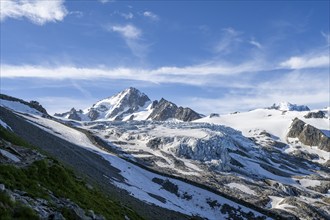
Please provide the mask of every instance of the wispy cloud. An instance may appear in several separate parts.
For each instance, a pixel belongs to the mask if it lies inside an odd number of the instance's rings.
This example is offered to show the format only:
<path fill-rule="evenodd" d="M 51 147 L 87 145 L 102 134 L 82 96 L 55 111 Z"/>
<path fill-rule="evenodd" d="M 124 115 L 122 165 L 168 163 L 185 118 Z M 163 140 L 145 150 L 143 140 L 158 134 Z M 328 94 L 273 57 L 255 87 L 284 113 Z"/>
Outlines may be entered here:
<path fill-rule="evenodd" d="M 72 86 L 82 93 L 84 96 L 84 98 L 88 98 L 88 99 L 92 98 L 92 96 L 90 92 L 82 87 L 78 82 L 72 80 L 71 83 L 72 81 Z"/>
<path fill-rule="evenodd" d="M 43 1 L 27 0 L 14 0 L 10 1 L 1 1 L 0 19 L 3 21 L 9 18 L 15 19 L 26 18 L 32 22 L 38 25 L 42 25 L 48 22 L 53 22 L 62 21 L 68 12 L 64 5 L 64 0 Z"/>
<path fill-rule="evenodd" d="M 144 11 L 143 13 L 143 17 L 144 16 L 154 21 L 158 21 L 159 20 L 159 16 L 156 14 L 150 11 Z"/>
<path fill-rule="evenodd" d="M 115 79 L 125 79 L 141 81 L 146 81 L 156 83 L 179 83 L 196 85 L 211 84 L 215 82 L 213 77 L 222 76 L 229 76 L 238 75 L 243 73 L 256 72 L 265 69 L 262 65 L 256 62 L 249 62 L 236 65 L 205 64 L 181 67 L 170 66 L 166 67 L 166 66 L 153 69 L 125 68 L 121 67 L 117 68 L 80 68 L 69 66 L 50 67 L 36 66 L 19 66 L 3 65 L 0 67 L 1 73 L 1 77 L 11 78 L 20 77 L 33 77 L 40 78 L 63 79 L 98 79 L 102 78 Z"/>
<path fill-rule="evenodd" d="M 249 89 L 230 88 L 222 97 L 216 98 L 206 98 L 196 97 L 186 98 L 186 102 L 179 103 L 182 105 L 187 105 L 200 112 L 207 114 L 214 112 L 224 114 L 236 111 L 244 111 L 257 108 L 263 108 L 282 101 L 288 101 L 297 104 L 302 104 L 314 106 L 317 105 L 323 107 L 330 104 L 329 101 L 329 90 L 328 79 L 324 79 L 324 73 L 322 74 L 307 71 L 303 72 L 296 70 L 279 76 L 277 80 L 269 80 L 257 82 L 249 81 L 250 87 Z"/>
<path fill-rule="evenodd" d="M 262 45 L 258 42 L 255 40 L 253 39 L 249 41 L 250 44 L 258 48 L 258 49 L 262 49 Z"/>
<path fill-rule="evenodd" d="M 129 24 L 122 26 L 120 25 L 116 25 L 112 26 L 110 30 L 113 30 L 111 31 L 116 32 L 122 35 L 125 39 L 129 40 L 130 39 L 137 39 L 142 35 L 142 31 L 133 25 Z"/>
<path fill-rule="evenodd" d="M 106 28 L 108 31 L 115 32 L 120 34 L 124 40 L 128 48 L 130 49 L 134 56 L 139 57 L 142 61 L 146 56 L 147 54 L 149 49 L 149 45 L 148 45 L 143 41 L 142 36 L 143 35 L 142 30 L 131 24 L 127 24 L 125 25 L 119 25 L 107 26 Z"/>
<path fill-rule="evenodd" d="M 216 53 L 220 53 L 227 54 L 232 52 L 233 48 L 237 46 L 238 43 L 242 41 L 243 40 L 239 37 L 242 33 L 230 27 L 222 30 L 222 35 L 220 39 L 217 43 L 214 48 L 214 50 Z"/>
<path fill-rule="evenodd" d="M 71 11 L 67 14 L 72 15 L 78 18 L 82 18 L 84 14 L 82 11 Z"/>
<path fill-rule="evenodd" d="M 127 20 L 133 19 L 134 17 L 133 13 L 129 12 L 127 13 L 120 13 L 121 16 Z"/>
<path fill-rule="evenodd" d="M 101 3 L 104 4 L 113 2 L 116 0 L 97 0 Z"/>
<path fill-rule="evenodd" d="M 326 33 L 322 31 L 321 30 L 321 34 L 325 39 L 328 47 L 329 45 L 330 47 L 330 33 Z"/>
<path fill-rule="evenodd" d="M 95 98 L 76 98 L 64 97 L 58 96 L 60 97 L 49 96 L 46 96 L 37 98 L 35 99 L 42 104 L 44 108 L 45 107 L 50 114 L 61 113 L 68 111 L 73 107 L 77 109 L 84 109 L 90 107 L 94 102 L 95 104 Z"/>
<path fill-rule="evenodd" d="M 323 54 L 320 55 L 312 56 L 300 56 L 292 57 L 285 61 L 281 63 L 280 64 L 281 67 L 292 69 L 297 69 L 312 68 L 316 68 L 329 67 L 330 63 L 329 59 L 330 59 L 329 55 Z"/>

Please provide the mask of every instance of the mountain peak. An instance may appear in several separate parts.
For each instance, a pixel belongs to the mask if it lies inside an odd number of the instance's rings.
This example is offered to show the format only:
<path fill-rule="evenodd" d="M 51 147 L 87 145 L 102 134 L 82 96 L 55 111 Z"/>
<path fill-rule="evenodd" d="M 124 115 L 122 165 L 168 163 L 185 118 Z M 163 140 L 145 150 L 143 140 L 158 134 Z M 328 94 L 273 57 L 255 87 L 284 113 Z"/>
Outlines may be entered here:
<path fill-rule="evenodd" d="M 149 97 L 135 88 L 130 87 L 112 96 L 102 100 L 96 103 L 90 110 L 94 112 L 94 114 L 96 110 L 98 117 L 96 118 L 112 118 L 116 120 L 121 120 L 125 114 L 129 114 L 134 112 L 138 110 L 142 107 L 146 105 L 146 103 L 150 101 Z"/>
<path fill-rule="evenodd" d="M 128 120 L 156 120 L 161 121 L 171 119 L 176 119 L 184 121 L 190 121 L 201 118 L 201 116 L 190 108 L 179 107 L 175 104 L 163 98 L 158 101 L 151 102 L 148 96 L 133 87 L 130 87 L 110 97 L 100 100 L 91 107 L 83 111 L 77 111 L 73 108 L 68 112 L 62 114 L 58 114 L 55 116 L 78 120 L 83 120 L 92 121 L 100 119 L 127 121 Z"/>
<path fill-rule="evenodd" d="M 274 109 L 284 111 L 308 111 L 310 110 L 308 106 L 304 105 L 301 105 L 293 104 L 289 102 L 281 102 L 279 103 L 275 103 L 270 107 L 267 109 Z"/>
<path fill-rule="evenodd" d="M 130 87 L 126 89 L 123 91 L 127 91 L 131 93 L 141 93 L 139 90 L 133 87 Z"/>

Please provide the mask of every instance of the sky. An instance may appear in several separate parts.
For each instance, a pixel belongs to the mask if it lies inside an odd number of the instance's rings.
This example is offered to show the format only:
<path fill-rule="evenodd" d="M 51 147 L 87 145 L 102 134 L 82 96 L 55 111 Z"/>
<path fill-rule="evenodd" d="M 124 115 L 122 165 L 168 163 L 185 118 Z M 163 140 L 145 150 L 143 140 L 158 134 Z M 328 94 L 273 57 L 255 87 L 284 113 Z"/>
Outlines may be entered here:
<path fill-rule="evenodd" d="M 329 52 L 330 48 L 330 24 L 329 1 L 165 1 L 57 0 L 0 0 L 1 39 L 0 92 L 27 100 L 37 100 L 51 113 L 68 111 L 71 107 L 85 110 L 98 100 L 108 97 L 129 87 L 135 87 L 149 96 L 151 100 L 164 98 L 181 106 L 187 106 L 202 114 L 219 113 L 223 114 L 238 111 L 246 111 L 257 108 L 270 106 L 281 101 L 307 105 L 313 109 L 330 106 Z"/>

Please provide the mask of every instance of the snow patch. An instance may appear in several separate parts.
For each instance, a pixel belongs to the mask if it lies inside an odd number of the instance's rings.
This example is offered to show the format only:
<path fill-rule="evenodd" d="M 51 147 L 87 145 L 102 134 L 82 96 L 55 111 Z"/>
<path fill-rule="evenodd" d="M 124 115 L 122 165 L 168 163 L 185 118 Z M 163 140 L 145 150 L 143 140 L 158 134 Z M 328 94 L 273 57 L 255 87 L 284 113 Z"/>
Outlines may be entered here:
<path fill-rule="evenodd" d="M 30 114 L 37 115 L 42 115 L 42 113 L 38 111 L 37 110 L 19 102 L 14 101 L 10 101 L 2 99 L 0 99 L 0 106 L 7 108 L 8 108 L 17 112 Z"/>
<path fill-rule="evenodd" d="M 15 162 L 19 162 L 21 161 L 18 157 L 11 153 L 5 150 L 0 149 L 0 154 Z"/>
<path fill-rule="evenodd" d="M 230 183 L 225 185 L 227 185 L 227 186 L 231 188 L 235 188 L 239 190 L 248 194 L 255 195 L 256 195 L 256 192 L 251 189 L 248 187 L 242 184 L 236 183 Z"/>
<path fill-rule="evenodd" d="M 12 130 L 11 127 L 4 122 L 0 119 L 0 126 L 1 126 L 6 129 L 11 130 Z"/>

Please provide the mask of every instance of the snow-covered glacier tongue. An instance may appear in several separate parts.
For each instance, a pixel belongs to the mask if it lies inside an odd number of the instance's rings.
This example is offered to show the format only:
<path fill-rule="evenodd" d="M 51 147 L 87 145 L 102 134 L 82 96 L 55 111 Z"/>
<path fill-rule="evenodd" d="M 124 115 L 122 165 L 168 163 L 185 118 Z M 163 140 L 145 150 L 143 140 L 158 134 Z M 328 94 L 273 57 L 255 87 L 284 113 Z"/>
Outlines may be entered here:
<path fill-rule="evenodd" d="M 330 207 L 324 201 L 328 196 L 323 193 L 330 187 L 329 174 L 329 169 L 305 159 L 297 158 L 293 155 L 287 154 L 283 150 L 256 143 L 253 139 L 243 136 L 241 132 L 226 126 L 207 123 L 167 121 L 128 121 L 124 122 L 118 121 L 114 122 L 108 121 L 82 122 L 81 127 L 88 130 L 102 142 L 106 148 L 123 158 L 150 170 L 204 186 L 221 194 L 244 201 L 262 208 L 271 210 L 282 216 L 288 217 L 310 215 L 315 211 L 315 215 L 321 218 L 330 214 L 326 207 Z M 312 182 L 317 178 L 317 185 L 311 187 L 308 182 Z M 315 204 L 322 204 L 321 208 L 315 209 Z M 303 211 L 297 207 L 304 206 Z M 290 210 L 286 207 L 295 207 Z"/>
<path fill-rule="evenodd" d="M 175 168 L 180 175 L 180 167 L 183 173 L 188 173 L 195 170 L 191 167 L 191 163 L 201 164 L 215 171 L 230 171 L 234 165 L 231 163 L 235 160 L 231 156 L 231 152 L 242 152 L 241 154 L 249 155 L 249 158 L 254 158 L 258 150 L 252 141 L 244 137 L 240 132 L 228 127 L 203 123 L 171 122 L 141 121 L 131 121 L 127 122 L 86 122 L 84 127 L 92 131 L 97 135 L 110 144 L 115 145 L 124 152 L 129 154 L 131 159 L 141 161 L 149 162 L 158 167 Z"/>

